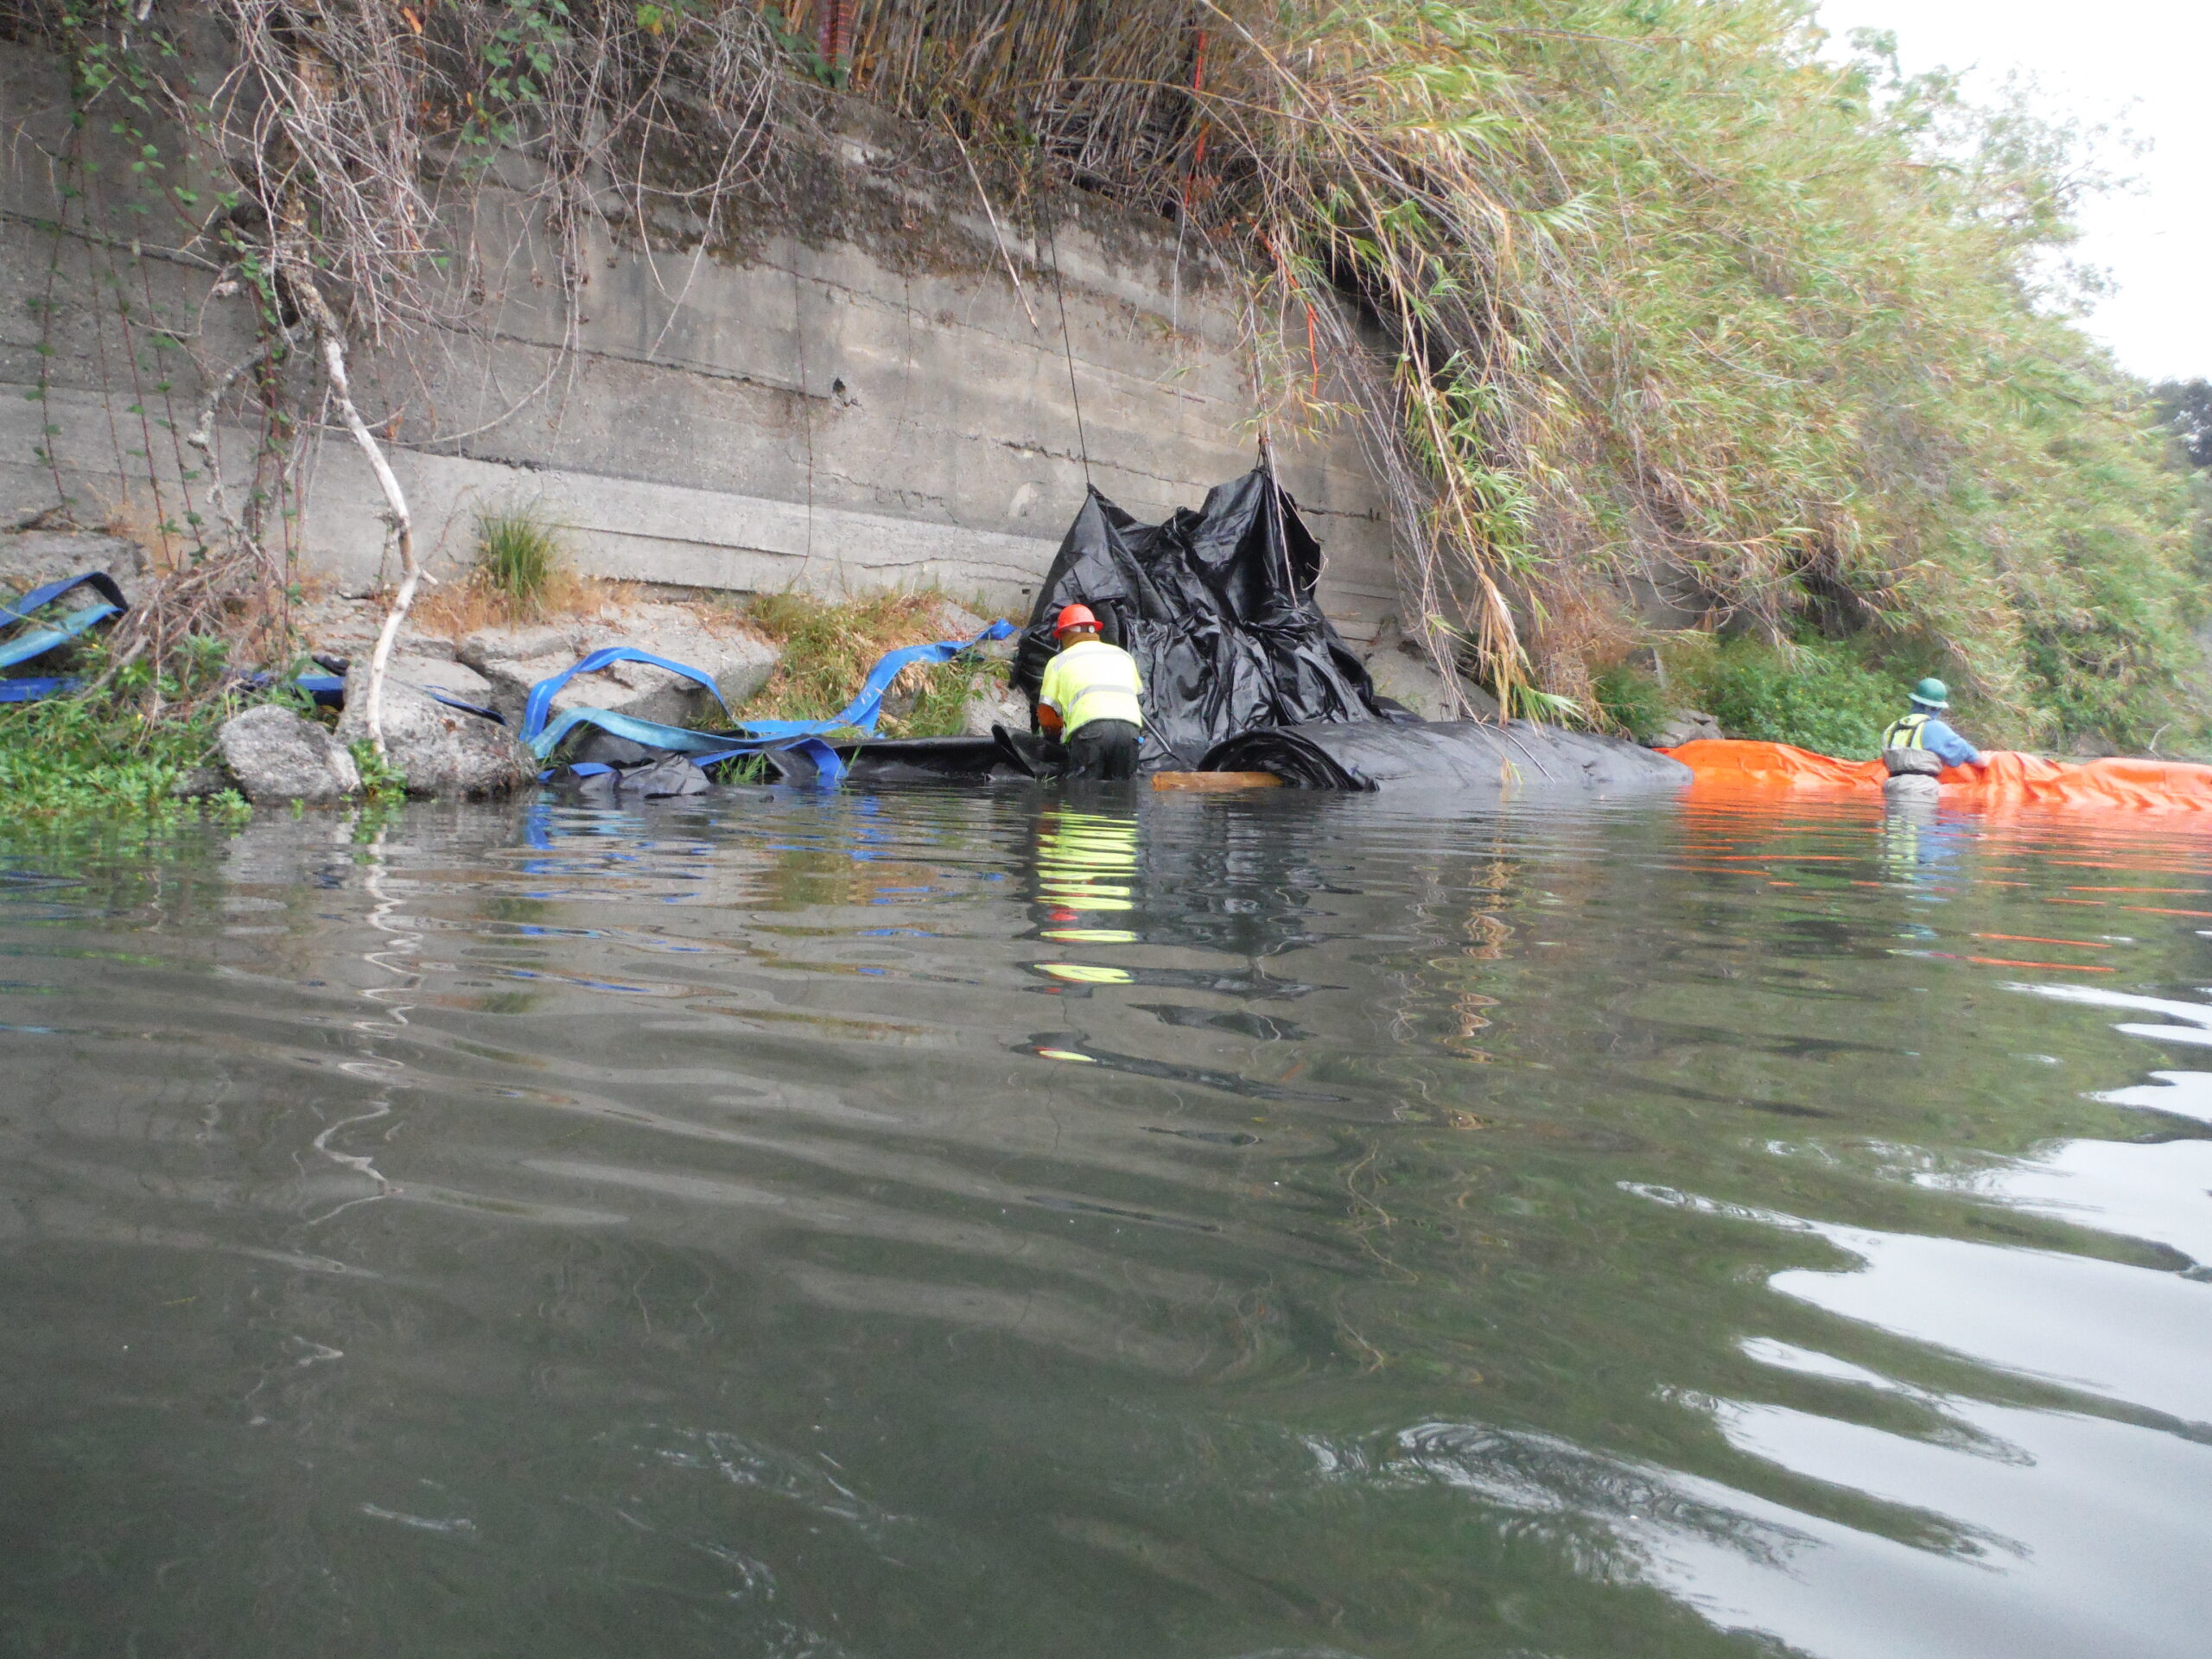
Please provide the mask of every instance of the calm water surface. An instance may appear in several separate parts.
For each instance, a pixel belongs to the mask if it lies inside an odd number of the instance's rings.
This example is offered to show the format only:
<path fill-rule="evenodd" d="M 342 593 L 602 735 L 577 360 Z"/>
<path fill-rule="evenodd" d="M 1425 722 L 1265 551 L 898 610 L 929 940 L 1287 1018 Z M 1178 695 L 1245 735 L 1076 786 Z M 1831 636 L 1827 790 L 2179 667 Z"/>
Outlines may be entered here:
<path fill-rule="evenodd" d="M 1300 794 L 1087 803 L 1018 791 L 723 798 L 632 811 L 415 809 L 378 829 L 312 815 L 127 847 L 98 836 L 10 843 L 0 885 L 0 1651 L 32 1655 L 1031 1656 L 1211 1659 L 1424 1656 L 2201 1656 L 2212 1637 L 2212 839 L 2183 825 L 2037 818 L 1894 823 L 1859 807 L 1650 805 L 1465 815 Z"/>

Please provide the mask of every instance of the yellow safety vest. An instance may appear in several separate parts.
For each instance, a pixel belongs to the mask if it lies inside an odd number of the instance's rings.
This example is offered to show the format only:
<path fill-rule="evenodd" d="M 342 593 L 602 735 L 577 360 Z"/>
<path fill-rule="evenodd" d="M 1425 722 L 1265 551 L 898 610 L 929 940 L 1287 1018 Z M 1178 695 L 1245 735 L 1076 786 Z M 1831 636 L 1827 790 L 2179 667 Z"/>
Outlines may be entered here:
<path fill-rule="evenodd" d="M 1039 700 L 1061 714 L 1063 741 L 1087 724 L 1096 720 L 1121 720 L 1142 728 L 1144 721 L 1139 698 L 1142 689 L 1137 665 L 1127 652 L 1101 641 L 1087 641 L 1060 651 L 1048 662 L 1039 690 Z"/>
<path fill-rule="evenodd" d="M 1924 728 L 1934 716 L 1922 713 L 1913 713 L 1902 717 L 1891 723 L 1885 731 L 1881 747 L 1885 750 L 1897 748 L 1927 749 Z"/>

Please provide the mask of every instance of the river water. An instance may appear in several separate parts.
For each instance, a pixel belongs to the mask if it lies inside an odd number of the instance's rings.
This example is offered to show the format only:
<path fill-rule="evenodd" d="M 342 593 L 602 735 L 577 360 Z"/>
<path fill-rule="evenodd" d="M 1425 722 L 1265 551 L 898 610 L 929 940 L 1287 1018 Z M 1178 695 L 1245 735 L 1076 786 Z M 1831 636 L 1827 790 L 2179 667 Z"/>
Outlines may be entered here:
<path fill-rule="evenodd" d="M 2198 1656 L 2212 1637 L 2212 839 L 2147 820 L 1890 820 L 1859 806 L 1642 804 L 1472 813 L 1288 792 L 1078 803 L 1017 790 L 813 797 L 751 791 L 626 811 L 416 807 L 378 824 L 310 815 L 136 842 L 104 831 L 10 842 L 0 887 L 0 1652 L 35 1655 L 1052 1656 L 1058 1659 L 1437 1656 Z"/>

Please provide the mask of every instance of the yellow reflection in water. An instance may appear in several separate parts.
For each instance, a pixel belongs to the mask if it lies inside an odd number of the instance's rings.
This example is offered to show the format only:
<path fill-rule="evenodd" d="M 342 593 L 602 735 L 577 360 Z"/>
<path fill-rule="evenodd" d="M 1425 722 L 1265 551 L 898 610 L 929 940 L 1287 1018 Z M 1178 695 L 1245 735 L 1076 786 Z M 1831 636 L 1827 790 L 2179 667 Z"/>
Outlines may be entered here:
<path fill-rule="evenodd" d="M 1069 911 L 1083 912 L 1127 911 L 1132 908 L 1133 881 L 1138 865 L 1138 827 L 1135 816 L 1073 810 L 1064 808 L 1047 812 L 1040 821 L 1038 851 L 1039 899 Z M 1074 921 L 1075 916 L 1054 916 L 1054 921 Z"/>

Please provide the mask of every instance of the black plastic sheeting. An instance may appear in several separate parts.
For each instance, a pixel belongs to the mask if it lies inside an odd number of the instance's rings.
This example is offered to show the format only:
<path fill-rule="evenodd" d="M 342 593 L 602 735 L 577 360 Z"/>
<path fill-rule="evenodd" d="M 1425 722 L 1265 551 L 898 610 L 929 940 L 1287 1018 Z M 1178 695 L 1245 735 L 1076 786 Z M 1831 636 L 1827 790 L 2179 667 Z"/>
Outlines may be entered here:
<path fill-rule="evenodd" d="M 1366 791 L 1441 791 L 1628 793 L 1673 787 L 1689 781 L 1691 770 L 1679 761 L 1627 741 L 1516 720 L 1503 726 L 1477 721 L 1340 724 L 1309 723 L 1246 732 L 1212 747 L 1198 768 L 1205 771 L 1266 771 L 1302 788 Z"/>
<path fill-rule="evenodd" d="M 1255 728 L 1376 720 L 1384 715 L 1363 666 L 1324 617 L 1313 594 L 1320 568 L 1320 549 L 1271 473 L 1259 469 L 1210 491 L 1202 508 L 1179 510 L 1164 525 L 1142 524 L 1091 488 L 1048 573 L 1014 659 L 1013 684 L 1033 701 L 1055 646 L 1052 626 L 1062 607 L 1081 601 L 1099 614 L 1104 638 L 1131 652 L 1143 677 L 1147 728 L 1142 770 L 1192 769 L 1212 746 Z"/>

